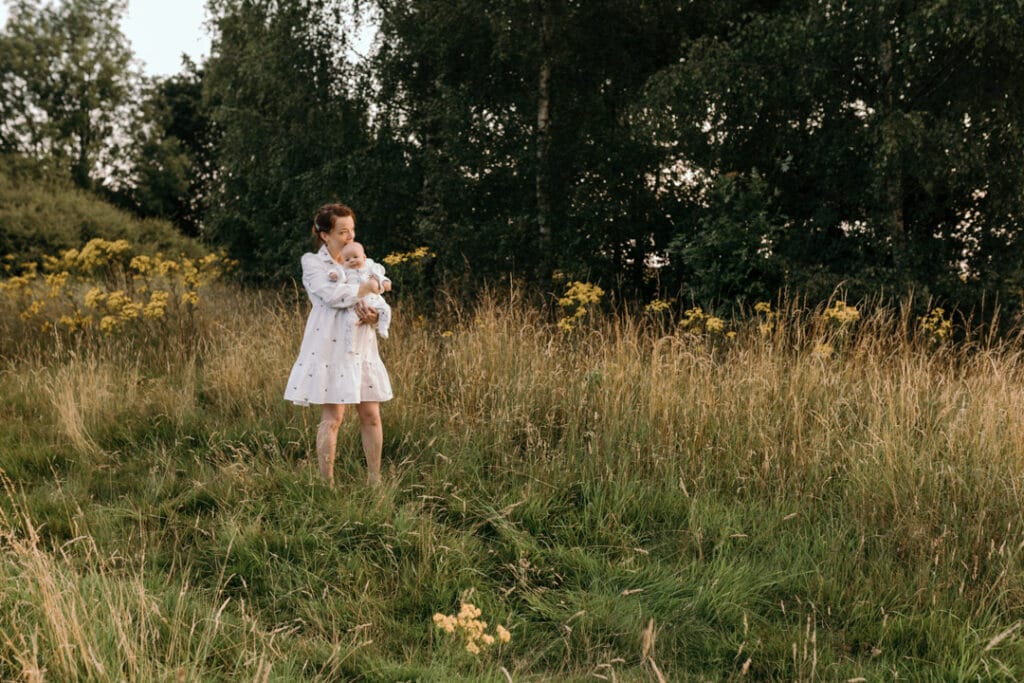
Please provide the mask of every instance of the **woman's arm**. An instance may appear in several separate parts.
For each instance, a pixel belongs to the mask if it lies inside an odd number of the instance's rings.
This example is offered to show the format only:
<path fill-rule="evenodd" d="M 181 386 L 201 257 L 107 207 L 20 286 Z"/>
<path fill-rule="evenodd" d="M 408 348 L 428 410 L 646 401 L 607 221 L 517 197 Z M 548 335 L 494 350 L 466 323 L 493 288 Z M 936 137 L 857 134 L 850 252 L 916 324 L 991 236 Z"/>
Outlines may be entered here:
<path fill-rule="evenodd" d="M 392 280 L 386 276 L 384 266 L 368 258 L 367 263 L 371 273 L 380 283 L 384 291 L 390 291 L 392 287 Z"/>
<path fill-rule="evenodd" d="M 302 282 L 310 296 L 318 300 L 326 306 L 337 308 L 347 308 L 353 306 L 360 298 L 359 285 L 355 283 L 333 282 L 328 278 L 328 270 L 319 256 L 308 252 L 301 258 L 302 270 Z"/>

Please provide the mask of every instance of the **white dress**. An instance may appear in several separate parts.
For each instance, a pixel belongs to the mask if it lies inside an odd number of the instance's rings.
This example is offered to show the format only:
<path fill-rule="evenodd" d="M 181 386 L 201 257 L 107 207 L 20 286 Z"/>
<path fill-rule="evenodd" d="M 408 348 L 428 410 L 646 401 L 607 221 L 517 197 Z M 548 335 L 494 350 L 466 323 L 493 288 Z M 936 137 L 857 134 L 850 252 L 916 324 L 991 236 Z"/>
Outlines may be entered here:
<path fill-rule="evenodd" d="M 305 253 L 302 258 L 302 281 L 312 303 L 298 357 L 291 371 L 283 398 L 298 405 L 323 404 L 351 404 L 386 401 L 393 397 L 389 376 L 379 354 L 375 331 L 371 325 L 354 325 L 358 317 L 353 307 L 357 301 L 358 284 L 344 282 L 340 265 L 331 258 L 325 245 L 316 253 Z M 333 282 L 328 278 L 331 272 L 337 273 L 339 281 Z"/>

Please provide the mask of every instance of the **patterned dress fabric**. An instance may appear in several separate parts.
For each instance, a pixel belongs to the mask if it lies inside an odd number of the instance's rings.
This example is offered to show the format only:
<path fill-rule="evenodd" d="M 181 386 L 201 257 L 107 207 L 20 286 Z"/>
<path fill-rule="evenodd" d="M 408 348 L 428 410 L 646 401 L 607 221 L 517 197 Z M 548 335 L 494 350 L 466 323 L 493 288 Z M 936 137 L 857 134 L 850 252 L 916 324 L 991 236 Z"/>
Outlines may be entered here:
<path fill-rule="evenodd" d="M 312 303 L 298 357 L 292 368 L 284 394 L 285 399 L 302 406 L 327 403 L 344 404 L 387 401 L 394 397 L 389 377 L 379 354 L 375 330 L 369 325 L 355 325 L 358 317 L 353 308 L 357 301 L 358 282 L 345 282 L 341 264 L 334 261 L 324 245 L 316 254 L 307 253 L 302 256 L 302 282 Z M 331 281 L 330 275 L 333 271 L 339 281 Z"/>

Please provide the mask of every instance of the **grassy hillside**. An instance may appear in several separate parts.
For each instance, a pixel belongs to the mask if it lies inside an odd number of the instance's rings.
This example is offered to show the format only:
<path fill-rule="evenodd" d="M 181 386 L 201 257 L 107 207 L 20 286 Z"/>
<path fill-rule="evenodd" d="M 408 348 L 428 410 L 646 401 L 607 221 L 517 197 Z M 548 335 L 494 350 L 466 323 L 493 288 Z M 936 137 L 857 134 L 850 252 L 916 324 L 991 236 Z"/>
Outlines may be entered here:
<path fill-rule="evenodd" d="M 167 221 L 151 219 L 141 220 L 89 193 L 75 187 L 66 175 L 22 158 L 0 155 L 0 255 L 13 254 L 22 258 L 37 259 L 43 254 L 53 254 L 62 249 L 79 248 L 92 238 L 99 237 L 109 240 L 126 239 L 150 252 L 162 251 L 171 254 L 184 254 L 195 257 L 206 252 L 197 242 L 183 236 Z"/>
<path fill-rule="evenodd" d="M 385 485 L 368 491 L 352 414 L 341 428 L 338 490 L 320 484 L 312 454 L 317 412 L 284 403 L 281 386 L 297 350 L 307 306 L 282 299 L 210 286 L 185 326 L 45 344 L 5 360 L 0 375 L 0 449 L 5 491 L 0 509 L 0 678 L 147 680 L 509 680 L 524 681 L 984 679 L 1019 676 L 1024 664 L 1019 618 L 1024 601 L 1024 411 L 1024 360 L 1018 346 L 958 348 L 896 330 L 913 327 L 887 313 L 847 321 L 764 309 L 752 320 L 678 327 L 652 313 L 604 320 L 581 314 L 567 332 L 512 293 L 428 322 L 399 310 L 384 352 L 397 397 L 385 406 Z M 471 602 L 489 624 L 508 627 L 512 640 L 471 654 L 461 639 L 436 627 L 434 614 L 453 615 Z"/>

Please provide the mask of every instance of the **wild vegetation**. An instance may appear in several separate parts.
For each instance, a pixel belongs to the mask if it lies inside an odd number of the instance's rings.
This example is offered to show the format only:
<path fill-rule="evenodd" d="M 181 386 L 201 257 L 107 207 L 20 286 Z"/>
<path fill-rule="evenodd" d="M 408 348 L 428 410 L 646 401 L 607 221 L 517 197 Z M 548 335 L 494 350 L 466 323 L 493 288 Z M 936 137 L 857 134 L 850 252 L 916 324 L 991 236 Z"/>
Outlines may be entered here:
<path fill-rule="evenodd" d="M 143 78 L 120 29 L 124 0 L 11 0 L 0 44 L 0 679 L 49 680 L 756 680 L 1019 679 L 1024 668 L 1024 464 L 1024 291 L 1023 38 L 1024 5 L 976 0 L 855 3 L 372 0 L 210 0 L 211 55 L 170 78 Z M 341 436 L 336 490 L 324 486 L 312 458 L 318 413 L 281 399 L 309 306 L 295 279 L 315 207 L 334 199 L 355 207 L 360 240 L 389 268 L 396 322 L 382 350 L 397 396 L 384 406 L 384 484 L 369 489 L 351 414 Z M 378 36 L 368 55 L 354 55 L 352 36 L 370 26 Z"/>
<path fill-rule="evenodd" d="M 400 321 L 383 349 L 397 392 L 385 409 L 385 483 L 378 489 L 365 488 L 355 427 L 343 425 L 337 491 L 322 485 L 310 456 L 317 415 L 283 402 L 281 382 L 294 358 L 307 305 L 291 294 L 250 292 L 209 280 L 197 290 L 197 304 L 112 334 L 73 334 L 18 318 L 5 338 L 0 429 L 4 491 L 0 520 L 0 669 L 4 678 L 98 679 L 527 680 L 834 679 L 1012 677 L 1024 664 L 1016 617 L 1022 597 L 1022 529 L 1024 359 L 1018 345 L 986 340 L 985 330 L 968 331 L 970 341 L 952 344 L 942 311 L 922 320 L 893 307 L 867 311 L 838 300 L 811 310 L 794 301 L 763 302 L 743 318 L 721 319 L 694 308 L 676 317 L 662 306 L 602 313 L 593 290 L 573 282 L 552 306 L 525 299 L 517 285 L 487 292 L 475 306 L 441 300 L 433 317 L 418 316 L 410 300 L 396 302 Z"/>
<path fill-rule="evenodd" d="M 508 274 L 548 290 L 555 270 L 642 303 L 654 294 L 717 309 L 775 298 L 781 290 L 821 302 L 842 285 L 853 299 L 906 296 L 991 317 L 995 300 L 1005 314 L 1020 309 L 1024 289 L 1022 128 L 1024 41 L 1004 27 L 1024 23 L 1024 5 L 979 0 L 907 2 L 650 2 L 535 0 L 471 3 L 431 0 L 210 1 L 211 55 L 165 79 L 144 79 L 131 65 L 118 21 L 125 8 L 121 0 L 61 0 L 47 5 L 17 0 L 0 39 L 0 128 L 0 152 L 48 160 L 67 169 L 80 187 L 97 190 L 140 215 L 172 219 L 186 232 L 228 251 L 247 280 L 280 285 L 292 278 L 316 206 L 338 199 L 355 208 L 370 254 L 429 247 L 437 256 L 429 280 L 470 293 L 483 281 L 498 283 Z"/>

